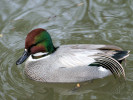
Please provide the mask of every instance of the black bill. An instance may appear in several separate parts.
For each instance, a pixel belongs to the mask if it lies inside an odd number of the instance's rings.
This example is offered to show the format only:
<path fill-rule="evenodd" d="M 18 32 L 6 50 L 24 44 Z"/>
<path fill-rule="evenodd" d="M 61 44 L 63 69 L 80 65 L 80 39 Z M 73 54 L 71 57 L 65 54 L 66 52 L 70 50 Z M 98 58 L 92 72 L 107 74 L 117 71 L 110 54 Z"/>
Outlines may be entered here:
<path fill-rule="evenodd" d="M 31 54 L 26 51 L 28 50 L 25 50 L 22 56 L 16 61 L 16 65 L 22 64 L 30 55 Z"/>

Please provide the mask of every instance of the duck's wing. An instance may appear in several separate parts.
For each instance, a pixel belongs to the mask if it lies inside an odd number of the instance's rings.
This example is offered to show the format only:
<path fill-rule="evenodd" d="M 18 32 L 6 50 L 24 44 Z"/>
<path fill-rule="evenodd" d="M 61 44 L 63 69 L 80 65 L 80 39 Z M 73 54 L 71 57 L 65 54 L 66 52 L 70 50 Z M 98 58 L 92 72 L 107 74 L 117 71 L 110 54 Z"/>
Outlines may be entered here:
<path fill-rule="evenodd" d="M 68 50 L 72 49 L 72 50 L 76 49 L 74 50 L 80 50 L 78 49 L 83 50 L 93 50 L 102 51 L 99 53 L 103 53 L 101 54 L 111 57 L 115 59 L 121 63 L 122 61 L 123 60 L 130 55 L 129 54 L 130 51 L 123 51 L 120 47 L 112 45 L 100 45 L 96 44 L 98 45 L 90 44 L 75 44 L 73 45 L 65 45 L 63 46 L 68 47 Z"/>
<path fill-rule="evenodd" d="M 60 55 L 59 59 L 62 64 L 64 64 L 61 66 L 64 66 L 68 68 L 80 66 L 82 67 L 83 66 L 91 66 L 91 67 L 95 66 L 99 67 L 102 66 L 102 67 L 107 69 L 111 71 L 113 73 L 111 74 L 118 75 L 120 77 L 121 74 L 124 78 L 125 77 L 125 73 L 123 68 L 121 64 L 118 61 L 125 59 L 129 54 L 128 55 L 128 51 L 122 51 L 122 49 L 116 46 L 108 45 L 90 45 L 84 44 L 82 45 L 66 45 L 61 47 L 62 49 L 61 53 L 60 51 Z"/>

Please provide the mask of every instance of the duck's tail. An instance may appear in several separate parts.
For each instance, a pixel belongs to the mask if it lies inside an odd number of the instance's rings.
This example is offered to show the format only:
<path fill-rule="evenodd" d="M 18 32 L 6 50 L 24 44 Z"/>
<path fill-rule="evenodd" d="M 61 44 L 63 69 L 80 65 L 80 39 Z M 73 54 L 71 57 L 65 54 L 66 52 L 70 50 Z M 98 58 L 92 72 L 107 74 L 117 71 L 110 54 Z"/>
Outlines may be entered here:
<path fill-rule="evenodd" d="M 119 62 L 120 63 L 122 63 L 123 60 L 125 60 L 125 58 L 129 56 L 129 52 L 131 51 L 115 51 L 116 53 L 111 57 L 113 58 Z"/>

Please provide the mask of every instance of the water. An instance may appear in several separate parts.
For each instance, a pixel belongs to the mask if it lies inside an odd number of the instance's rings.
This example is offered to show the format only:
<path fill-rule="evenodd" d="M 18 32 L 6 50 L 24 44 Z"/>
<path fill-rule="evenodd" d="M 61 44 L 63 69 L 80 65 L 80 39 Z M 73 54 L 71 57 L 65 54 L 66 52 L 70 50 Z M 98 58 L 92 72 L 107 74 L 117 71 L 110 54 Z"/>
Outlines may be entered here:
<path fill-rule="evenodd" d="M 133 48 L 132 44 L 133 42 L 133 1 L 131 0 L 59 0 L 52 0 L 54 1 L 46 0 L 30 0 L 26 1 L 22 0 L 1 0 L 0 3 L 1 10 L 0 11 L 0 73 L 0 100 L 47 100 L 109 100 L 131 100 L 133 97 L 133 70 L 132 63 L 133 56 L 132 52 Z M 83 44 L 110 44 L 119 46 L 124 49 L 131 51 L 130 55 L 127 59 L 127 64 L 125 68 L 126 74 L 126 82 L 119 82 L 111 76 L 104 78 L 82 83 L 80 89 L 75 89 L 76 84 L 53 84 L 36 82 L 27 78 L 24 73 L 24 64 L 16 66 L 15 61 L 19 58 L 23 51 L 25 38 L 28 32 L 38 27 L 47 29 L 52 37 L 55 47 L 64 44 L 75 44 L 79 43 Z"/>

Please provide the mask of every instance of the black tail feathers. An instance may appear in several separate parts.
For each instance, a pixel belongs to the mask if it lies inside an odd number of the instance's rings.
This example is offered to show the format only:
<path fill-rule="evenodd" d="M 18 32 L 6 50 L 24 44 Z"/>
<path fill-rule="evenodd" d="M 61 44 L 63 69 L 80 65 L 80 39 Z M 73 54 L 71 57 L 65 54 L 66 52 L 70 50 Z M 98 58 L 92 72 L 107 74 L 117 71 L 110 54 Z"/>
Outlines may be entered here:
<path fill-rule="evenodd" d="M 129 52 L 131 51 L 115 51 L 116 53 L 111 57 L 113 58 L 120 62 L 121 64 L 122 62 L 125 58 L 129 56 Z"/>

